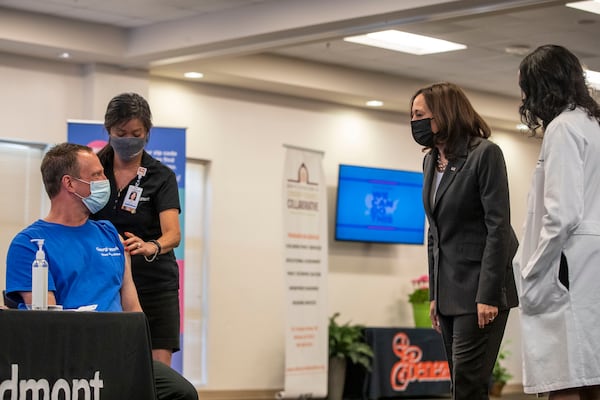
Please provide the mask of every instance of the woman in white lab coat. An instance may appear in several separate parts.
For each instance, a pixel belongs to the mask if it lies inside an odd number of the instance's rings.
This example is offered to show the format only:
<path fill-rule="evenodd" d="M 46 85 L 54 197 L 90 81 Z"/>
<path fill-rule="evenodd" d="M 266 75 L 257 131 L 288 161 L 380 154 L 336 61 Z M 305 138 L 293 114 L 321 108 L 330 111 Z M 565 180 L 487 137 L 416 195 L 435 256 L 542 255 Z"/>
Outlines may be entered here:
<path fill-rule="evenodd" d="M 524 58 L 519 69 L 519 84 L 522 91 L 521 118 L 534 132 L 542 127 L 543 140 L 528 199 L 528 212 L 520 247 L 514 260 L 515 273 L 520 296 L 523 349 L 523 385 L 526 393 L 549 393 L 549 400 L 583 399 L 600 399 L 600 105 L 591 97 L 585 82 L 585 75 L 579 60 L 568 50 L 559 46 L 547 45 L 540 47 Z"/>

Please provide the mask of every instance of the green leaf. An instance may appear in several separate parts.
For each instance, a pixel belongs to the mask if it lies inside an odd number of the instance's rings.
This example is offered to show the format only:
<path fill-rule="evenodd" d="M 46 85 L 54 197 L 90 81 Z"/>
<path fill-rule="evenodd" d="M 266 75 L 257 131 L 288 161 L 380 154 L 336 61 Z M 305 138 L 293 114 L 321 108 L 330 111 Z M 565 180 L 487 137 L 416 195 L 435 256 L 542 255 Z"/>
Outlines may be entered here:
<path fill-rule="evenodd" d="M 329 357 L 342 357 L 356 364 L 360 364 L 370 371 L 373 352 L 370 346 L 364 341 L 363 337 L 365 326 L 357 324 L 351 325 L 349 321 L 341 325 L 337 323 L 336 319 L 340 316 L 338 312 L 329 318 Z"/>

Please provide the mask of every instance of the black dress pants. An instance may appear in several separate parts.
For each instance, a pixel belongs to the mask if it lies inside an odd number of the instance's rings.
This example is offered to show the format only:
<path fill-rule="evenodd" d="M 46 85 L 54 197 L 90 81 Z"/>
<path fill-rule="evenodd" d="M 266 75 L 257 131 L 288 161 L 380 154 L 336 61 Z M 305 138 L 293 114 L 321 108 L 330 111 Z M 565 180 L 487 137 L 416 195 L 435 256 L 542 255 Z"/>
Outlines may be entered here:
<path fill-rule="evenodd" d="M 159 361 L 153 361 L 153 365 L 157 398 L 157 400 L 198 400 L 198 395 L 197 391 L 192 384 L 176 371 Z"/>
<path fill-rule="evenodd" d="M 452 382 L 452 400 L 489 400 L 488 389 L 492 371 L 501 343 L 510 310 L 499 311 L 499 313 L 493 322 L 480 329 L 477 320 L 477 314 L 450 316 L 439 315 L 440 326 L 442 331 L 443 342 L 450 370 Z"/>

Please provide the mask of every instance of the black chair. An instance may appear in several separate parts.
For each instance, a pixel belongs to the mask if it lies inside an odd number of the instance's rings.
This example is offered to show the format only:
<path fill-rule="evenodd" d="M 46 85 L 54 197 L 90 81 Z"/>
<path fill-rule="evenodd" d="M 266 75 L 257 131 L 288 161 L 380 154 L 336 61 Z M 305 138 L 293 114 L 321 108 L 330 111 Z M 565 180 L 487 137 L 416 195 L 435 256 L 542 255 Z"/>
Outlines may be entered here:
<path fill-rule="evenodd" d="M 11 309 L 18 309 L 18 305 L 23 302 L 21 297 L 19 293 L 14 292 L 10 293 L 6 293 L 5 289 L 2 292 L 5 306 Z"/>

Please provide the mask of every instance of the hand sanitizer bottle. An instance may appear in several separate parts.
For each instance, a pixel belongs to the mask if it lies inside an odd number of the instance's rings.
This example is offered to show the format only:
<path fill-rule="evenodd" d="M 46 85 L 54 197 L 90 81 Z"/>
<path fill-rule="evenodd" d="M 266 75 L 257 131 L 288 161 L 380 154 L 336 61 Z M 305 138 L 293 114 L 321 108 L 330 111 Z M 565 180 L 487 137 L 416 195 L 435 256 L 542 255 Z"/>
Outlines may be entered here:
<path fill-rule="evenodd" d="M 45 258 L 45 253 L 43 250 L 44 239 L 32 239 L 31 241 L 37 243 L 38 247 L 36 254 L 36 258 L 32 264 L 32 302 L 31 309 L 36 310 L 48 310 L 48 264 Z"/>

